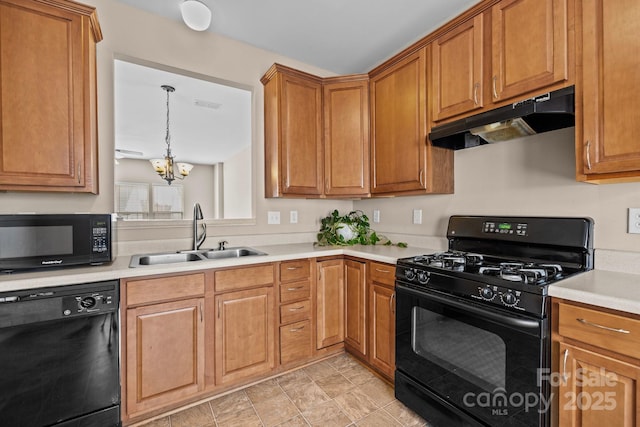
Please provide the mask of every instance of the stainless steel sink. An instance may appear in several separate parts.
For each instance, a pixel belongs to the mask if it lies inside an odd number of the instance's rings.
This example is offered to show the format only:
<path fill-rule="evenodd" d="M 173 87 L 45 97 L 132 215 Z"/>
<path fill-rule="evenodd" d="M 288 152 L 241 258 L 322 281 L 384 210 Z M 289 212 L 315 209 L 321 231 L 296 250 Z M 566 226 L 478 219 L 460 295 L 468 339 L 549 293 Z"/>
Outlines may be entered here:
<path fill-rule="evenodd" d="M 185 251 L 149 254 L 137 255 L 132 256 L 129 267 L 133 268 L 143 266 L 184 263 L 188 262 L 210 260 L 234 258 L 249 256 L 267 255 L 267 254 L 249 247 L 236 247 L 222 250 L 215 250 L 211 249 L 196 251 Z"/>
<path fill-rule="evenodd" d="M 202 255 L 209 259 L 218 259 L 235 258 L 247 256 L 266 255 L 266 253 L 250 248 L 246 247 L 239 247 L 235 248 L 229 248 L 222 250 L 212 250 L 201 252 Z"/>

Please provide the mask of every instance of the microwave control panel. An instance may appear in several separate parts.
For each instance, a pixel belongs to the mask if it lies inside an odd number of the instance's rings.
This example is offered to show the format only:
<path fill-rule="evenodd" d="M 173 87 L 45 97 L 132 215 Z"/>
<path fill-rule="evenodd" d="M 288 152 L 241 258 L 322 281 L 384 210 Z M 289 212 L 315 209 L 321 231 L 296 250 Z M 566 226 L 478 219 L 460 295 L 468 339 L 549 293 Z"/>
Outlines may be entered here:
<path fill-rule="evenodd" d="M 94 221 L 92 224 L 92 253 L 103 253 L 109 251 L 108 224 L 104 221 Z"/>

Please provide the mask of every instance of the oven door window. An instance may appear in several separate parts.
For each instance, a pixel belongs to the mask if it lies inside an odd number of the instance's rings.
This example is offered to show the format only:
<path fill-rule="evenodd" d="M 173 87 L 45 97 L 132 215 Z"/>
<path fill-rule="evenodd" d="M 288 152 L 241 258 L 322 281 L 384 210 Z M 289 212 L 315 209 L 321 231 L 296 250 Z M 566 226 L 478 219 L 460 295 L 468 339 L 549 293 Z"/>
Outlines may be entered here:
<path fill-rule="evenodd" d="M 507 349 L 503 338 L 493 332 L 420 307 L 414 307 L 412 314 L 412 349 L 419 356 L 433 363 L 450 372 L 456 372 L 458 376 L 484 390 L 491 392 L 497 389 L 506 389 L 506 361 Z"/>

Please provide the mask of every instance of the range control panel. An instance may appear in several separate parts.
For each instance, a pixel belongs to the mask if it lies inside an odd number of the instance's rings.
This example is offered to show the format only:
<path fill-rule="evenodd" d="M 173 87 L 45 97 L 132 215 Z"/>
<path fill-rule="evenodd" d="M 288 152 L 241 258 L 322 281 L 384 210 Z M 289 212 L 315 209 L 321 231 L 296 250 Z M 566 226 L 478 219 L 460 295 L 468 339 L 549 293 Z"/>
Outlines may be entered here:
<path fill-rule="evenodd" d="M 511 234 L 511 235 L 528 236 L 528 224 L 519 222 L 515 223 L 509 222 L 490 222 L 488 221 L 483 223 L 483 232 L 486 233 Z"/>

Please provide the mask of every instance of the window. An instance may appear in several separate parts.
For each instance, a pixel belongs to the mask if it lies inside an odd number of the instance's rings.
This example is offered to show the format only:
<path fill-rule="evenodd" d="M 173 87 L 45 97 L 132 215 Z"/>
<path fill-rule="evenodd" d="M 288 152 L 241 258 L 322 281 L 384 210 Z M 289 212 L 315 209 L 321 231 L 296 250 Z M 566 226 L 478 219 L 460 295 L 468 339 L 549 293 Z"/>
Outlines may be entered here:
<path fill-rule="evenodd" d="M 154 184 L 126 182 L 118 182 L 115 187 L 116 213 L 124 219 L 184 219 L 184 200 L 183 187 L 179 185 Z"/>

